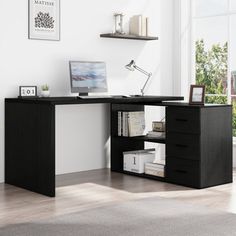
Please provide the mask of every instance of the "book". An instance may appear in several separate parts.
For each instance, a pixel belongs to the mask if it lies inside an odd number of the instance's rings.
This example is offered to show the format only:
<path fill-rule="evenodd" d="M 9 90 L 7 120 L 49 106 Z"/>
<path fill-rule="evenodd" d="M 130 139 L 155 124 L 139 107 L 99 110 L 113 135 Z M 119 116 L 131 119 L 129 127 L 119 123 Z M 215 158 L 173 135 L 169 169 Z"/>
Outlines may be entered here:
<path fill-rule="evenodd" d="M 161 164 L 151 163 L 145 163 L 145 174 L 152 175 L 160 177 L 165 177 L 165 166 Z"/>
<path fill-rule="evenodd" d="M 128 124 L 128 120 L 129 112 L 123 112 L 123 136 L 128 137 L 129 135 Z"/>
<path fill-rule="evenodd" d="M 142 136 L 144 132 L 145 126 L 145 120 L 144 111 L 131 112 L 123 111 L 118 111 L 118 136 L 131 137 L 138 136 Z"/>
<path fill-rule="evenodd" d="M 165 165 L 160 163 L 147 163 L 146 162 L 145 167 L 149 167 L 150 168 L 164 170 Z"/>
<path fill-rule="evenodd" d="M 120 111 L 118 111 L 118 136 L 121 136 L 122 134 L 122 112 Z"/>
<path fill-rule="evenodd" d="M 146 17 L 146 36 L 149 36 L 149 19 L 150 18 Z"/>
<path fill-rule="evenodd" d="M 125 128 L 126 128 L 125 125 L 126 124 L 125 120 L 126 112 L 122 112 L 122 136 L 125 136 L 126 131 Z"/>
<path fill-rule="evenodd" d="M 130 18 L 129 29 L 129 33 L 130 35 L 143 36 L 147 36 L 148 34 L 148 25 L 149 21 L 148 18 L 141 15 L 134 15 L 134 16 Z"/>
<path fill-rule="evenodd" d="M 144 132 L 145 128 L 145 118 L 144 111 L 141 111 L 137 112 L 129 112 L 128 115 L 128 135 L 129 137 L 142 136 Z"/>
<path fill-rule="evenodd" d="M 130 18 L 129 29 L 129 33 L 130 35 L 134 35 L 141 36 L 142 34 L 142 19 L 141 15 L 134 15 L 134 16 Z"/>
<path fill-rule="evenodd" d="M 146 17 L 142 16 L 141 17 L 141 25 L 142 23 L 141 28 L 141 36 L 147 36 L 147 27 L 146 22 L 147 24 L 146 19 Z"/>
<path fill-rule="evenodd" d="M 153 131 L 149 131 L 147 134 L 148 137 L 165 138 L 165 132 L 159 132 Z"/>

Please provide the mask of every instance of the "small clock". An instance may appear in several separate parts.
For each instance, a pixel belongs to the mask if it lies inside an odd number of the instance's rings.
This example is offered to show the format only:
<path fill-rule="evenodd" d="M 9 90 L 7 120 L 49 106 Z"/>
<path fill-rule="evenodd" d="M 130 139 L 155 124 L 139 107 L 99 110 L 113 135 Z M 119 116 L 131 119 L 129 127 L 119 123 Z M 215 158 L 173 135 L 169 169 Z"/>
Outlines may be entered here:
<path fill-rule="evenodd" d="M 37 97 L 37 86 L 20 86 L 19 89 L 19 97 L 23 98 L 32 97 Z"/>

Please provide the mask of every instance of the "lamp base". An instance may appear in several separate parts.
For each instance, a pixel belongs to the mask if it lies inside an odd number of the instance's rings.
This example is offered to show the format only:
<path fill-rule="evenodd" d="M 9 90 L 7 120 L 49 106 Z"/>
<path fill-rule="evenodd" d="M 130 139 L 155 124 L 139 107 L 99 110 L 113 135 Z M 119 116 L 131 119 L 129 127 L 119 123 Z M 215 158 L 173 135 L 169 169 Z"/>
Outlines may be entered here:
<path fill-rule="evenodd" d="M 130 95 L 130 97 L 143 97 L 145 95 L 137 94 L 135 95 Z"/>

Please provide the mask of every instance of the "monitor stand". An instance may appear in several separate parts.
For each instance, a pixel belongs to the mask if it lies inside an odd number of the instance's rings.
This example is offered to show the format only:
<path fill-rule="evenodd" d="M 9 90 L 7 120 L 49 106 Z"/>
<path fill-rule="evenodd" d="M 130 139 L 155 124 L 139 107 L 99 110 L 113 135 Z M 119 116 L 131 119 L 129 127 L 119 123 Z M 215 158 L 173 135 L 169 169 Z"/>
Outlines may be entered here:
<path fill-rule="evenodd" d="M 88 93 L 79 93 L 79 96 L 88 96 Z"/>

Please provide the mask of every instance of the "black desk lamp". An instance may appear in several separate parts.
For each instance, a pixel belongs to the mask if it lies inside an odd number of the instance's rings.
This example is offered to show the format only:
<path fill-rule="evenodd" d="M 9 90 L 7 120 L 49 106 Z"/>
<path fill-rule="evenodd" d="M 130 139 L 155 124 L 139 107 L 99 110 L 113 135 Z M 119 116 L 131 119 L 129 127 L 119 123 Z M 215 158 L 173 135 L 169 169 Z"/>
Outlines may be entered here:
<path fill-rule="evenodd" d="M 131 62 L 125 66 L 125 68 L 131 71 L 137 70 L 144 74 L 148 77 L 147 80 L 146 80 L 144 85 L 141 89 L 141 96 L 144 96 L 144 90 L 149 80 L 152 75 L 152 73 L 149 73 L 136 65 L 134 60 L 131 60 Z"/>

